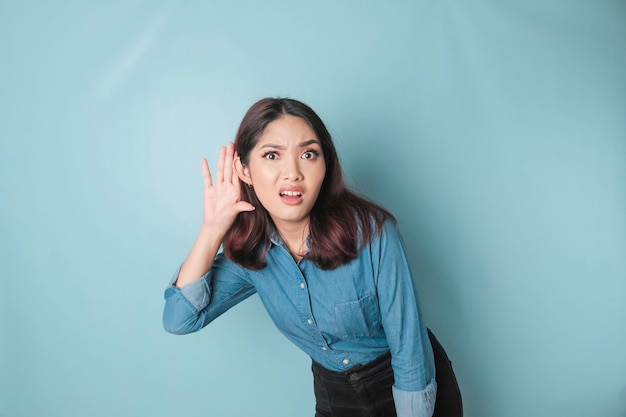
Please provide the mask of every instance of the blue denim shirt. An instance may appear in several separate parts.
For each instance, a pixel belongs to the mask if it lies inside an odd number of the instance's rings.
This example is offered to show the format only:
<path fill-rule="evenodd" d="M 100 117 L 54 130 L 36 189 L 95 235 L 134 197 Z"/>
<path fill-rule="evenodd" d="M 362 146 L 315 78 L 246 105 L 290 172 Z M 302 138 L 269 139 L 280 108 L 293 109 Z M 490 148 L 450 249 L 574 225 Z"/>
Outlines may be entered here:
<path fill-rule="evenodd" d="M 171 285 L 165 290 L 164 327 L 169 333 L 183 334 L 197 331 L 238 303 L 257 293 L 276 326 L 285 336 L 317 362 L 330 370 L 345 371 L 358 364 L 366 364 L 387 352 L 391 351 L 394 380 L 393 394 L 398 417 L 431 417 L 434 407 L 436 388 L 433 353 L 413 288 L 412 277 L 401 237 L 395 225 L 387 220 L 381 234 L 362 250 L 354 261 L 333 270 L 322 270 L 309 260 L 295 262 L 276 232 L 271 238 L 272 245 L 266 256 L 267 267 L 259 271 L 252 271 L 230 261 L 222 254 L 218 254 L 210 271 L 200 279 L 179 288 Z"/>

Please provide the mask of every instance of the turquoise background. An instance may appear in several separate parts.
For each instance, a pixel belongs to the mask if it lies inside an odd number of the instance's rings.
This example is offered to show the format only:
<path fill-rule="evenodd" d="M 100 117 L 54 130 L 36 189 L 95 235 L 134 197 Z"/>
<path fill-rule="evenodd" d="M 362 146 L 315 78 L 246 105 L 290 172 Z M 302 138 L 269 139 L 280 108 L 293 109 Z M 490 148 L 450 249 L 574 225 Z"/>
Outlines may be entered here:
<path fill-rule="evenodd" d="M 162 292 L 189 249 L 201 222 L 201 156 L 214 165 L 219 145 L 231 140 L 246 109 L 260 97 L 278 95 L 302 99 L 318 111 L 334 136 L 350 183 L 397 214 L 415 274 L 424 315 L 453 360 L 468 417 L 625 417 L 626 411 L 626 2 L 617 0 L 491 1 L 486 0 L 356 1 L 17 1 L 0 0 L 0 417 L 148 416 L 312 416 L 314 404 L 309 359 L 276 331 L 257 298 L 246 301 L 204 331 L 181 338 L 161 330 Z"/>

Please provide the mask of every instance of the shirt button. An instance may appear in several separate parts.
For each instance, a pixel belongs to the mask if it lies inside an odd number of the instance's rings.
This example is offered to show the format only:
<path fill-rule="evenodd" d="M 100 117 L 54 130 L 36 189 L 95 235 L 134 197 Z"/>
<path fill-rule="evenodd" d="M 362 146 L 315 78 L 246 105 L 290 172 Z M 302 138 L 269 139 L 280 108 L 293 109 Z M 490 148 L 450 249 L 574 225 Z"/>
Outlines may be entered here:
<path fill-rule="evenodd" d="M 345 359 L 341 362 L 344 362 L 342 363 L 346 365 L 350 363 L 349 359 L 345 358 L 347 359 Z"/>
<path fill-rule="evenodd" d="M 313 322 L 311 319 L 307 319 L 307 323 L 310 324 L 314 323 Z"/>
<path fill-rule="evenodd" d="M 322 350 L 327 351 L 328 349 L 328 348 L 324 346 L 323 345 Z"/>
<path fill-rule="evenodd" d="M 303 283 L 301 283 L 300 286 L 303 290 L 305 288 L 305 284 Z"/>

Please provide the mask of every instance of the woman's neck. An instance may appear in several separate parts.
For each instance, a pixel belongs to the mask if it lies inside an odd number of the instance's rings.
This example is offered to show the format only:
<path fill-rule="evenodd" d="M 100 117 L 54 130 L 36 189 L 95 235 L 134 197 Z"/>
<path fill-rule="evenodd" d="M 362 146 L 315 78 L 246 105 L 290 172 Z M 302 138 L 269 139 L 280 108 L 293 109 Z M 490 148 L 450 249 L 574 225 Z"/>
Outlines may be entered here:
<path fill-rule="evenodd" d="M 306 240 L 309 232 L 309 221 L 307 218 L 306 221 L 299 223 L 280 224 L 275 222 L 276 230 L 284 242 L 293 258 L 297 261 L 301 260 L 307 252 Z"/>

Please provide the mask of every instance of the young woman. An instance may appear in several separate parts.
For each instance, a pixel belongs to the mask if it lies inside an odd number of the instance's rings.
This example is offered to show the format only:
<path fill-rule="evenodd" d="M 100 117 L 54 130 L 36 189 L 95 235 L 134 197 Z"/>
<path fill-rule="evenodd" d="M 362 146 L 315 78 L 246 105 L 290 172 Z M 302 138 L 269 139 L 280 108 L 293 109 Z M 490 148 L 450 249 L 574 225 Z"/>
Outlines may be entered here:
<path fill-rule="evenodd" d="M 210 173 L 207 161 L 203 158 L 204 195 L 203 222 L 191 251 L 165 292 L 164 327 L 170 333 L 183 334 L 197 331 L 238 303 L 257 292 L 278 329 L 312 358 L 317 417 L 355 417 L 366 416 L 431 417 L 437 392 L 432 350 L 413 289 L 412 278 L 401 238 L 392 215 L 383 208 L 355 194 L 345 186 L 336 150 L 326 127 L 313 110 L 302 102 L 289 99 L 267 98 L 253 104 L 244 117 L 234 142 L 221 149 L 214 179 Z"/>

